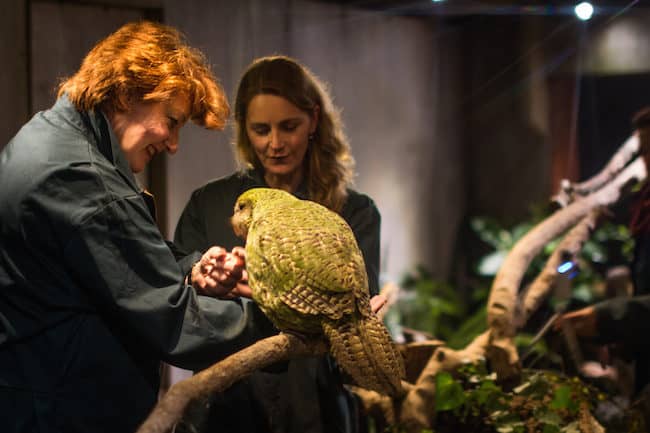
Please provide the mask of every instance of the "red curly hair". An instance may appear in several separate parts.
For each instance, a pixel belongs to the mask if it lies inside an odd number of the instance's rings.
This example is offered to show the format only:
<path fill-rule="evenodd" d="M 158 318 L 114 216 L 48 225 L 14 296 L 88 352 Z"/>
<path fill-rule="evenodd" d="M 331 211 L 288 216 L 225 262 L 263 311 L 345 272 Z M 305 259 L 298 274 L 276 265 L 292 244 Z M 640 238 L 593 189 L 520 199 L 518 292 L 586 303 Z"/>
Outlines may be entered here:
<path fill-rule="evenodd" d="M 126 24 L 97 44 L 85 57 L 79 70 L 72 76 L 63 81 L 59 87 L 58 96 L 66 95 L 79 111 L 89 111 L 97 108 L 113 111 L 127 111 L 132 104 L 138 102 L 158 102 L 169 99 L 179 93 L 185 94 L 190 102 L 190 117 L 196 124 L 211 129 L 223 129 L 230 113 L 227 99 L 201 52 L 187 45 L 184 39 L 176 29 L 159 23 L 141 21 Z"/>

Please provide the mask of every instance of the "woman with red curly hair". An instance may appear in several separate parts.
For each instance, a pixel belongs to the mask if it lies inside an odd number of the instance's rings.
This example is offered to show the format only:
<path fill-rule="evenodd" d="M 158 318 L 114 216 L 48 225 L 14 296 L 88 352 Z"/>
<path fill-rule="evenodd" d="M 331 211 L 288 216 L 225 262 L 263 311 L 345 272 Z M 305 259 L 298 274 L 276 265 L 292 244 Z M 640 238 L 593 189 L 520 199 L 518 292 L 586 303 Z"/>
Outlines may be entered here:
<path fill-rule="evenodd" d="M 34 116 L 0 153 L 0 375 L 0 430 L 4 433 L 33 432 L 133 432 L 149 413 L 157 399 L 160 360 L 188 369 L 201 369 L 271 331 L 270 325 L 248 299 L 220 300 L 221 295 L 232 296 L 243 269 L 243 261 L 218 246 L 182 258 L 164 241 L 155 223 L 153 212 L 134 177 L 158 152 L 176 153 L 180 129 L 188 119 L 207 128 L 222 129 L 230 111 L 223 93 L 200 53 L 186 45 L 177 30 L 152 22 L 129 23 L 97 44 L 86 57 L 77 73 L 62 83 L 55 106 Z"/>

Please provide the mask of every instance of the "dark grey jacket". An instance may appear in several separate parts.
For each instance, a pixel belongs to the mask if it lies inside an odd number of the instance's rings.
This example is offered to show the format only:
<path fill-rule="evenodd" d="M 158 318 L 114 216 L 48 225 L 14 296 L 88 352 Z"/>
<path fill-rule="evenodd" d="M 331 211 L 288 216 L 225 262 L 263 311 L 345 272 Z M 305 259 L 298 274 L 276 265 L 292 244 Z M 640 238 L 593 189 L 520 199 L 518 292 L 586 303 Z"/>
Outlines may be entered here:
<path fill-rule="evenodd" d="M 252 302 L 218 300 L 198 295 L 182 281 L 197 253 L 180 265 L 158 230 L 107 121 L 100 112 L 79 113 L 64 96 L 52 109 L 36 114 L 0 153 L 0 430 L 4 433 L 33 432 L 47 433 L 134 432 L 157 401 L 160 360 L 188 369 L 202 368 L 248 344 L 269 324 Z"/>

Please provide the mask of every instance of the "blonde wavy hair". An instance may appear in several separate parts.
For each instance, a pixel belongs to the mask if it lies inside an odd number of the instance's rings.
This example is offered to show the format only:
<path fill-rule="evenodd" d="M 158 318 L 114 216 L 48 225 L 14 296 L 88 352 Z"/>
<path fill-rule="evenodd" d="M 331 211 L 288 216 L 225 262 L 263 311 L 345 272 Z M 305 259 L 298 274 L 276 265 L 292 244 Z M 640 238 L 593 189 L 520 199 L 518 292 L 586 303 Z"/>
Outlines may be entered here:
<path fill-rule="evenodd" d="M 229 116 L 229 108 L 227 99 L 201 52 L 187 45 L 183 37 L 176 29 L 159 23 L 140 21 L 126 24 L 95 45 L 84 59 L 79 70 L 60 84 L 57 96 L 66 95 L 79 111 L 89 111 L 97 108 L 118 111 L 127 111 L 134 102 L 158 102 L 170 99 L 178 94 L 185 94 L 190 100 L 190 117 L 193 122 L 209 129 L 223 129 Z"/>
<path fill-rule="evenodd" d="M 307 68 L 294 59 L 284 56 L 270 56 L 257 59 L 247 68 L 240 81 L 235 100 L 236 139 L 235 144 L 238 161 L 244 168 L 264 169 L 257 157 L 246 131 L 246 120 L 249 103 L 258 94 L 271 94 L 285 98 L 301 110 L 311 116 L 316 106 L 320 108 L 318 123 L 306 155 L 306 175 L 309 198 L 337 212 L 341 211 L 347 197 L 347 188 L 352 184 L 353 176 L 354 162 L 349 143 L 344 133 L 339 111 L 335 108 L 324 84 Z"/>

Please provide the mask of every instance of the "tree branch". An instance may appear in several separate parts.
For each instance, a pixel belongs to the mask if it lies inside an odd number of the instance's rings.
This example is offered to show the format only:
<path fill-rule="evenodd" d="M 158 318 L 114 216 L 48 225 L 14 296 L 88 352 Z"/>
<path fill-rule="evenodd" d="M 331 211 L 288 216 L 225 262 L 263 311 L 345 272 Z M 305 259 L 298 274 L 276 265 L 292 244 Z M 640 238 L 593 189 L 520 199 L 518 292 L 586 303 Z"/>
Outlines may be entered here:
<path fill-rule="evenodd" d="M 401 423 L 411 429 L 427 428 L 431 426 L 433 416 L 435 412 L 435 376 L 442 371 L 454 371 L 465 363 L 474 363 L 485 358 L 485 353 L 489 340 L 489 330 L 478 336 L 467 346 L 461 350 L 454 350 L 444 346 L 436 349 L 423 370 L 414 386 L 408 391 L 401 405 L 399 413 Z"/>
<path fill-rule="evenodd" d="M 327 346 L 323 340 L 305 341 L 294 335 L 281 333 L 281 334 L 263 339 L 228 357 L 195 375 L 174 385 L 164 395 L 136 433 L 169 433 L 180 420 L 189 404 L 212 393 L 222 392 L 233 384 L 257 370 L 274 363 L 298 357 L 321 355 L 327 353 Z"/>
<path fill-rule="evenodd" d="M 492 339 L 510 338 L 514 336 L 515 330 L 514 323 L 515 309 L 518 291 L 523 276 L 531 261 L 547 243 L 575 224 L 589 212 L 597 206 L 606 206 L 616 202 L 619 198 L 623 187 L 633 180 L 639 181 L 644 179 L 646 175 L 645 165 L 642 159 L 637 158 L 610 182 L 602 188 L 556 212 L 529 231 L 523 238 L 519 240 L 506 257 L 493 282 L 488 302 L 488 326 L 492 331 Z"/>
<path fill-rule="evenodd" d="M 581 250 L 585 242 L 593 231 L 602 212 L 602 208 L 596 208 L 590 212 L 575 226 L 570 230 L 551 255 L 547 261 L 544 268 L 531 284 L 528 289 L 524 294 L 517 320 L 518 328 L 522 327 L 530 317 L 539 307 L 556 283 L 558 276 L 558 267 L 567 256 L 572 258 L 577 256 Z"/>
<path fill-rule="evenodd" d="M 584 196 L 600 188 L 614 178 L 632 159 L 637 153 L 639 149 L 639 138 L 637 132 L 627 139 L 624 143 L 610 159 L 606 166 L 598 173 L 586 181 L 578 183 L 572 183 L 566 179 L 562 181 L 561 190 L 553 197 L 553 201 L 557 202 L 563 207 L 574 201 L 577 196 Z"/>

